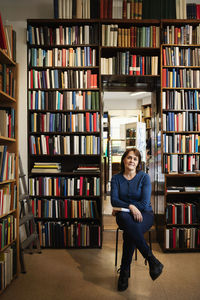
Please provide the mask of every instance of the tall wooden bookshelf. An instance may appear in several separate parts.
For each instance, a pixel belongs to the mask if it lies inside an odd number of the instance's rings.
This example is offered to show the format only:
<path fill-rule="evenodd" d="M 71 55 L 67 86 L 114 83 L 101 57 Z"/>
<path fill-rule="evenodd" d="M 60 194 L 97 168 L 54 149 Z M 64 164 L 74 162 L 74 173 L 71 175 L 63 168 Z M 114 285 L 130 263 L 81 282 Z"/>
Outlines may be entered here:
<path fill-rule="evenodd" d="M 18 65 L 6 54 L 4 50 L 0 49 L 0 70 L 1 74 L 0 79 L 0 267 L 1 271 L 0 288 L 0 293 L 7 287 L 18 274 L 19 266 L 19 232 L 18 228 L 19 224 L 18 177 Z"/>
<path fill-rule="evenodd" d="M 120 7 L 120 16 L 111 10 L 112 4 L 116 1 L 95 1 L 99 6 L 100 17 L 95 10 L 96 19 L 73 19 L 73 6 L 71 19 L 64 19 L 46 20 L 28 20 L 28 120 L 29 154 L 28 162 L 29 178 L 29 191 L 32 198 L 33 208 L 40 236 L 41 246 L 48 247 L 101 247 L 102 212 L 102 167 L 102 145 L 100 141 L 102 133 L 102 107 L 100 94 L 105 90 L 124 91 L 146 90 L 160 92 L 160 80 L 161 82 L 161 121 L 162 125 L 161 134 L 161 158 L 162 170 L 165 175 L 165 213 L 163 217 L 163 223 L 159 229 L 162 234 L 161 242 L 164 250 L 188 250 L 188 247 L 166 247 L 167 236 L 170 237 L 172 228 L 173 235 L 175 231 L 172 227 L 181 228 L 182 224 L 170 224 L 166 222 L 169 203 L 171 203 L 170 193 L 171 178 L 182 187 L 189 179 L 194 177 L 194 183 L 191 187 L 197 187 L 198 174 L 184 174 L 180 174 L 181 169 L 178 164 L 169 166 L 172 161 L 185 160 L 184 164 L 189 165 L 192 160 L 198 163 L 199 151 L 186 151 L 162 150 L 167 138 L 168 144 L 173 145 L 172 140 L 178 136 L 181 141 L 190 135 L 199 137 L 199 129 L 178 131 L 165 128 L 169 126 L 168 118 L 177 115 L 181 116 L 186 115 L 190 116 L 191 120 L 198 115 L 198 109 L 177 107 L 165 107 L 164 102 L 170 94 L 181 93 L 185 95 L 188 91 L 194 95 L 198 94 L 199 87 L 190 87 L 166 86 L 163 82 L 166 73 L 180 77 L 189 71 L 190 75 L 199 72 L 199 65 L 192 66 L 178 65 L 174 66 L 163 63 L 163 53 L 172 51 L 176 45 L 178 50 L 178 56 L 187 49 L 198 52 L 199 46 L 192 43 L 188 45 L 177 45 L 171 42 L 163 42 L 160 47 L 160 40 L 164 41 L 167 34 L 172 35 L 172 28 L 166 26 L 180 27 L 187 24 L 197 27 L 198 21 L 141 19 L 145 14 L 150 17 L 146 9 L 137 8 L 138 15 L 133 13 L 134 7 L 124 10 Z M 95 217 L 78 217 L 74 215 L 67 216 L 68 202 L 75 207 L 79 206 L 83 197 L 88 204 L 90 200 L 97 208 L 97 213 Z M 72 124 L 74 120 L 84 120 L 88 115 L 90 119 L 99 116 L 99 127 L 97 131 L 72 130 Z M 80 195 L 80 177 L 91 178 L 97 178 L 99 183 L 98 194 Z M 93 107 L 84 107 L 76 102 L 77 93 L 81 99 L 91 93 L 96 93 L 98 105 Z M 82 231 L 82 225 L 86 226 L 88 231 L 94 227 L 95 237 L 91 240 L 95 243 L 83 244 L 80 237 L 74 233 Z M 83 153 L 81 148 L 87 136 L 89 145 L 91 141 L 89 135 L 101 148 L 95 153 Z M 43 165 L 52 163 L 56 164 L 57 173 L 37 172 L 37 167 L 43 163 Z M 75 184 L 76 189 L 75 194 L 63 193 L 63 186 L 70 186 Z M 91 75 L 95 75 L 97 85 L 84 86 L 85 82 Z M 76 92 L 72 103 L 67 106 L 61 108 L 70 93 Z M 95 61 L 95 65 L 86 65 L 85 60 L 90 54 L 95 55 L 89 61 Z M 84 42 L 84 35 L 88 38 L 92 36 L 96 39 Z M 87 171 L 77 167 L 87 163 Z M 184 201 L 189 198 L 190 192 L 185 192 Z M 159 113 L 159 99 L 156 105 L 156 113 Z M 56 120 L 52 125 L 50 120 L 55 116 Z M 91 167 L 98 169 L 100 173 L 92 171 Z M 80 66 L 81 59 L 84 55 L 84 64 Z M 160 151 L 157 157 L 158 165 L 160 161 Z M 66 125 L 60 129 L 59 122 Z M 66 64 L 66 57 L 69 57 L 69 64 Z M 188 227 L 199 228 L 197 224 Z M 78 58 L 75 66 L 74 57 Z M 72 85 L 79 81 L 78 85 Z M 136 1 L 137 5 L 142 2 Z M 194 195 L 199 194 L 196 190 Z M 152 6 L 151 11 L 156 8 Z M 55 238 L 60 235 L 60 239 Z M 71 32 L 71 41 L 69 36 Z"/>
<path fill-rule="evenodd" d="M 161 88 L 162 110 L 161 114 L 162 118 L 162 164 L 165 175 L 165 210 L 162 243 L 164 250 L 171 251 L 183 251 L 200 250 L 199 237 L 200 232 L 199 225 L 199 209 L 200 205 L 199 198 L 199 179 L 200 167 L 199 160 L 200 156 L 199 143 L 200 138 L 199 105 L 199 93 L 200 89 L 199 82 L 200 66 L 199 55 L 200 51 L 197 31 L 200 23 L 196 20 L 191 21 L 181 20 L 166 20 L 161 23 L 163 36 L 163 43 L 161 47 Z"/>
<path fill-rule="evenodd" d="M 71 20 L 28 20 L 28 32 L 29 36 L 28 47 L 28 114 L 29 156 L 28 161 L 29 183 L 29 193 L 32 200 L 33 213 L 36 219 L 42 247 L 75 248 L 101 247 L 102 242 L 101 233 L 102 225 L 101 154 L 101 109 L 99 71 L 99 22 L 94 20 Z M 38 170 L 37 165 L 42 164 L 50 167 L 53 162 L 59 168 L 53 174 L 42 169 Z"/>

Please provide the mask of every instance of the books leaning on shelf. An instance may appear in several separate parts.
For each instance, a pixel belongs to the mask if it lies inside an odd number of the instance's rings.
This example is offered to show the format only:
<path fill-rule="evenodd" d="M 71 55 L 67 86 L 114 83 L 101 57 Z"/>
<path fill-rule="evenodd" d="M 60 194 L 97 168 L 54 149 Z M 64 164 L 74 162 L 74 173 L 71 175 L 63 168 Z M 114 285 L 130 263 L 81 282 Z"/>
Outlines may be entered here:
<path fill-rule="evenodd" d="M 42 163 L 36 162 L 35 162 L 33 167 L 31 171 L 33 173 L 60 173 L 61 171 L 61 164 L 59 163 L 54 163 L 48 162 L 50 163 L 46 163 L 40 162 Z"/>

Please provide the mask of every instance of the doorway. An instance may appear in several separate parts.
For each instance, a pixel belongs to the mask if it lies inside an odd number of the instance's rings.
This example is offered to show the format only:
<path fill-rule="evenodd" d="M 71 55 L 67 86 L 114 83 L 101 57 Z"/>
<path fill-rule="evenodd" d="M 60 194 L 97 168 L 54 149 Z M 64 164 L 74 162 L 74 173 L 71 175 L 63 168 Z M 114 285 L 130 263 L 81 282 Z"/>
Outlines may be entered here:
<path fill-rule="evenodd" d="M 103 141 L 104 163 L 104 180 L 103 215 L 106 216 L 112 214 L 112 207 L 110 203 L 110 183 L 112 176 L 120 171 L 120 163 L 122 155 L 127 148 L 134 147 L 138 148 L 142 155 L 143 169 L 149 173 L 152 183 L 154 180 L 154 163 L 151 148 L 153 142 L 151 141 L 153 134 L 152 124 L 154 124 L 153 120 L 153 112 L 155 105 L 153 99 L 153 92 L 139 91 L 134 92 L 130 91 L 126 92 L 122 91 L 112 92 L 114 91 L 105 91 L 103 95 L 103 110 L 104 114 L 103 123 Z"/>

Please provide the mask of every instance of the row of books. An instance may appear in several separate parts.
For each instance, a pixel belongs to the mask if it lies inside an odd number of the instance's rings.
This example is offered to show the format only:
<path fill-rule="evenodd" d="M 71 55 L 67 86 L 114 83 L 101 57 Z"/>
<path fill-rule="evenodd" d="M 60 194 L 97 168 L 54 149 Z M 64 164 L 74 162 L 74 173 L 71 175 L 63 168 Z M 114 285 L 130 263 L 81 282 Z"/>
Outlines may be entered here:
<path fill-rule="evenodd" d="M 159 48 L 160 46 L 160 28 L 156 26 L 140 26 L 142 27 L 132 26 L 123 28 L 121 27 L 117 27 L 120 25 L 116 24 L 102 24 L 102 40 L 101 42 L 102 46 L 119 47 L 148 47 Z"/>
<path fill-rule="evenodd" d="M 95 224 L 91 224 L 76 222 L 70 224 L 67 222 L 37 222 L 38 232 L 41 247 L 49 248 L 67 248 L 74 247 L 72 248 L 85 247 L 101 247 L 101 229 L 99 225 Z"/>
<path fill-rule="evenodd" d="M 15 98 L 16 81 L 15 78 L 15 70 L 12 68 L 11 68 L 5 64 L 0 64 L 0 90 L 12 97 Z"/>
<path fill-rule="evenodd" d="M 14 243 L 9 247 L 4 251 L 5 252 L 0 253 L 0 272 L 1 276 L 0 285 L 0 291 L 3 291 L 11 282 L 17 273 L 17 254 L 16 243 Z"/>
<path fill-rule="evenodd" d="M 191 47 L 185 48 L 177 47 L 173 46 L 175 47 L 167 47 L 163 48 L 163 65 L 166 66 L 200 66 L 200 48 L 189 48 Z"/>
<path fill-rule="evenodd" d="M 98 18 L 99 16 L 99 0 L 54 0 L 53 2 L 54 14 L 54 18 L 58 19 L 73 19 L 71 18 L 83 19 Z"/>
<path fill-rule="evenodd" d="M 185 131 L 183 132 L 192 131 L 200 131 L 200 114 L 193 112 L 183 111 L 185 112 L 181 112 L 177 113 L 171 112 L 163 113 L 163 131 L 171 131 L 180 132 Z"/>
<path fill-rule="evenodd" d="M 49 162 L 50 163 L 44 162 L 34 162 L 33 167 L 31 171 L 33 173 L 60 173 L 61 171 L 61 163 Z"/>
<path fill-rule="evenodd" d="M 200 229 L 198 228 L 192 227 L 194 228 L 177 228 L 176 227 L 172 228 L 166 229 L 166 248 L 169 249 L 177 249 L 182 248 L 180 249 L 187 248 L 192 248 L 190 249 L 199 248 L 200 246 Z"/>
<path fill-rule="evenodd" d="M 77 89 L 91 89 L 96 88 L 98 87 L 97 78 L 97 74 L 92 74 L 92 70 L 70 70 L 64 71 L 56 69 L 49 69 L 42 71 L 38 71 L 34 69 L 33 69 L 29 71 L 29 77 L 28 88 L 31 89 L 59 89 L 57 88 L 64 89 L 72 88 Z"/>
<path fill-rule="evenodd" d="M 1 107 L 0 110 L 0 121 L 1 119 L 0 126 L 0 136 L 12 138 L 16 137 L 15 136 L 15 112 L 14 108 L 5 108 Z"/>
<path fill-rule="evenodd" d="M 16 233 L 17 230 L 16 219 L 13 215 L 10 215 L 4 218 L 0 219 L 0 250 L 4 248 L 5 246 L 9 245 L 12 241 L 16 239 L 17 236 Z"/>
<path fill-rule="evenodd" d="M 198 171 L 199 173 L 200 167 L 200 155 L 189 155 L 183 154 L 185 155 L 171 154 L 164 154 L 163 157 L 163 169 L 164 173 L 191 173 L 189 172 L 195 173 L 195 171 Z"/>
<path fill-rule="evenodd" d="M 142 10 L 143 0 L 101 0 L 100 3 L 100 18 L 103 19 L 142 19 Z"/>
<path fill-rule="evenodd" d="M 56 48 L 47 50 L 40 48 L 30 48 L 29 51 L 28 64 L 32 67 L 86 67 L 91 66 L 95 67 L 97 64 L 97 58 L 96 49 L 89 47 L 84 46 L 83 48 L 79 47 L 75 48 L 61 49 Z"/>
<path fill-rule="evenodd" d="M 0 216 L 3 215 L 7 214 L 12 210 L 16 209 L 17 207 L 17 199 L 16 186 L 15 184 L 12 191 L 11 189 L 11 185 L 4 185 L 6 186 L 2 186 L 2 187 L 0 190 Z"/>
<path fill-rule="evenodd" d="M 200 25 L 193 27 L 193 25 L 186 24 L 186 25 L 178 27 L 179 26 L 169 25 L 165 27 L 163 35 L 164 35 L 163 40 L 164 44 L 186 44 L 191 45 L 200 44 Z"/>
<path fill-rule="evenodd" d="M 199 223 L 200 219 L 200 203 L 198 202 L 188 203 L 182 202 L 179 203 L 167 203 L 166 210 L 166 220 L 167 224 L 190 224 Z"/>
<path fill-rule="evenodd" d="M 59 25 L 59 27 L 53 27 L 43 26 L 37 27 L 28 25 L 27 32 L 27 42 L 31 45 L 49 46 L 66 45 L 83 45 L 94 44 L 98 45 L 99 41 L 99 28 L 97 24 L 91 25 L 83 25 L 67 26 Z"/>
<path fill-rule="evenodd" d="M 97 206 L 97 202 L 93 200 L 89 200 L 83 199 L 79 200 L 61 199 L 60 200 L 56 199 L 40 199 L 34 198 L 36 199 L 32 199 L 32 210 L 34 217 L 39 218 L 66 218 L 64 219 L 73 218 L 99 218 L 99 215 Z"/>
<path fill-rule="evenodd" d="M 162 71 L 162 84 L 163 88 L 200 88 L 200 70 L 188 69 L 182 69 L 174 68 L 171 70 L 172 69 L 163 68 Z"/>
<path fill-rule="evenodd" d="M 49 112 L 45 113 L 30 113 L 30 130 L 33 134 L 33 132 L 66 132 L 99 132 L 100 128 L 100 114 L 97 112 L 89 113 L 91 112 L 79 113 L 71 113 L 73 112 L 63 114 L 59 113 L 52 113 Z"/>
<path fill-rule="evenodd" d="M 0 148 L 0 182 L 4 181 L 9 180 L 15 179 L 15 167 L 16 169 L 15 160 L 15 153 L 12 153 L 8 152 L 7 147 L 6 145 L 1 145 Z"/>
<path fill-rule="evenodd" d="M 200 190 L 200 186 L 168 186 L 166 191 L 168 192 L 166 193 L 183 192 L 199 192 Z"/>
<path fill-rule="evenodd" d="M 61 196 L 65 197 L 70 196 L 100 196 L 100 177 L 87 177 L 81 176 L 79 177 L 43 177 L 29 178 L 29 194 L 32 196 Z"/>
<path fill-rule="evenodd" d="M 200 19 L 200 4 L 194 3 L 187 3 L 187 19 Z"/>
<path fill-rule="evenodd" d="M 30 148 L 29 150 L 31 155 L 86 155 L 100 155 L 100 137 L 92 136 L 89 135 L 85 136 L 46 136 L 43 135 L 39 136 L 30 136 Z M 32 170 L 32 172 L 39 172 L 36 170 Z"/>
<path fill-rule="evenodd" d="M 106 75 L 104 74 L 111 75 L 115 74 L 124 75 L 158 75 L 158 56 L 151 56 L 131 55 L 128 50 L 127 52 L 118 52 L 116 57 L 102 58 L 101 59 L 101 74 Z"/>
<path fill-rule="evenodd" d="M 165 109 L 185 110 L 199 110 L 200 108 L 200 93 L 198 90 L 192 91 L 194 90 L 171 90 L 173 91 L 168 90 L 162 92 L 162 108 Z"/>
<path fill-rule="evenodd" d="M 9 57 L 14 61 L 16 61 L 16 31 L 14 30 L 13 29 L 12 25 L 3 25 L 2 19 L 0 13 L 0 48 L 4 50 Z"/>
<path fill-rule="evenodd" d="M 200 135 L 196 134 L 184 135 L 180 134 L 176 134 L 174 133 L 169 135 L 164 133 L 163 136 L 163 152 L 166 153 L 200 153 Z"/>
<path fill-rule="evenodd" d="M 70 110 L 99 110 L 99 91 L 65 91 L 61 92 L 57 91 L 44 91 L 38 90 L 40 91 L 28 91 L 28 96 L 29 110 L 63 110 L 61 111 Z"/>

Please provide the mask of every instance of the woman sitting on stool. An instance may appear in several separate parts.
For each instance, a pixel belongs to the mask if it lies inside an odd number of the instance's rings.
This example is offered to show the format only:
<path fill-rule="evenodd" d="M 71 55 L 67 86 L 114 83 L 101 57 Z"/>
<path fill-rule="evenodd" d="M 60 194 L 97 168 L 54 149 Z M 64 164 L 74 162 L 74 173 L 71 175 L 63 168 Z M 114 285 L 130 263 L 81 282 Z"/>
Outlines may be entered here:
<path fill-rule="evenodd" d="M 149 175 L 142 171 L 140 167 L 141 161 L 141 157 L 140 152 L 134 148 L 132 149 L 128 149 L 123 155 L 121 159 L 121 172 L 113 176 L 111 182 L 111 203 L 114 208 L 113 213 L 116 217 L 116 221 L 120 229 L 123 230 L 123 253 L 121 262 L 120 275 L 118 281 L 118 290 L 123 291 L 127 289 L 128 285 L 128 279 L 130 276 L 130 266 L 135 247 L 139 250 L 143 256 L 149 262 L 149 272 L 153 281 L 162 273 L 163 265 L 155 257 L 149 247 L 144 238 L 144 233 L 148 231 L 152 226 L 154 222 L 154 216 L 151 204 L 151 184 Z M 119 212 L 118 208 L 122 208 Z"/>

